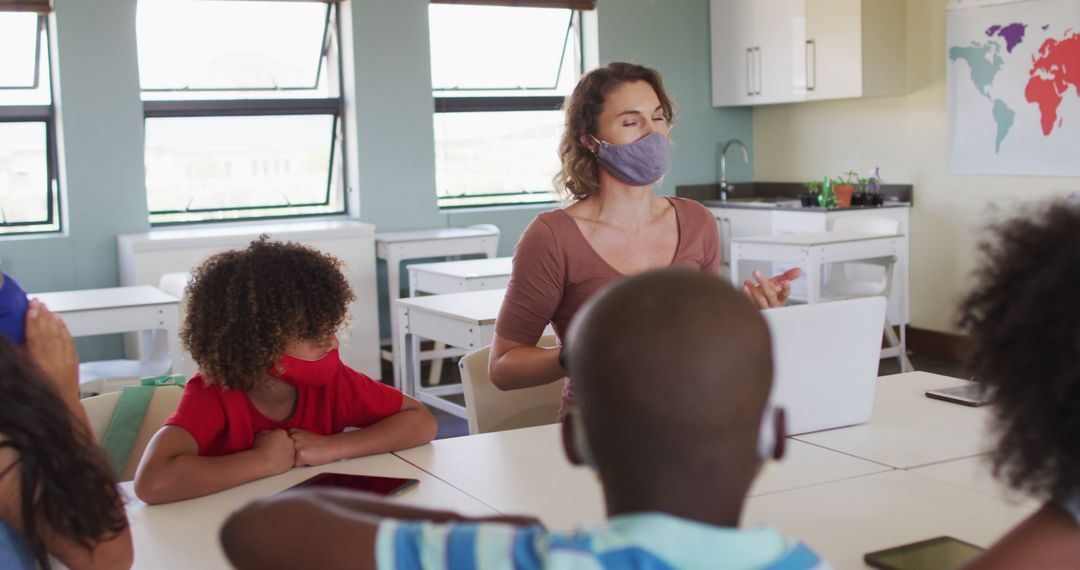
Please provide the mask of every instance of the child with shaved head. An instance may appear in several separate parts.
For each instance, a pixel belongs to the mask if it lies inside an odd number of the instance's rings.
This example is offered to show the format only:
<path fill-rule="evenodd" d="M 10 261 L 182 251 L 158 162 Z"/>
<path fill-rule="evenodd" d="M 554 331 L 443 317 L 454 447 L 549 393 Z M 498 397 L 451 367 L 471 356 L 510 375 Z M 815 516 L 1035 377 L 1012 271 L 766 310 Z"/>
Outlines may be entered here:
<path fill-rule="evenodd" d="M 574 375 L 578 398 L 563 426 L 564 445 L 569 460 L 595 468 L 603 486 L 609 519 L 605 525 L 569 533 L 554 533 L 518 518 L 473 520 L 451 513 L 405 507 L 363 495 L 329 491 L 297 491 L 254 502 L 233 515 L 222 530 L 222 540 L 231 561 L 239 567 L 468 568 L 829 568 L 812 550 L 768 527 L 740 531 L 738 524 L 745 496 L 761 464 L 760 437 L 772 380 L 770 341 L 766 324 L 757 309 L 739 292 L 716 276 L 686 269 L 667 269 L 624 279 L 589 301 L 576 318 L 567 337 L 563 361 Z M 770 414 L 765 424 L 772 437 L 766 455 L 782 454 L 783 416 Z"/>

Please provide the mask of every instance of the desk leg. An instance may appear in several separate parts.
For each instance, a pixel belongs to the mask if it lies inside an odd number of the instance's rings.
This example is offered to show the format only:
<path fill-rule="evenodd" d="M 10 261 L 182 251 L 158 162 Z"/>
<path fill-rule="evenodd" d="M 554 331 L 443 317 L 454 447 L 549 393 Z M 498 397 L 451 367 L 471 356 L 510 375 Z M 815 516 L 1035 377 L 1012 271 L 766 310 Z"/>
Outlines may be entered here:
<path fill-rule="evenodd" d="M 187 358 L 182 350 L 178 336 L 180 326 L 179 317 L 179 305 L 173 305 L 162 309 L 160 315 L 162 328 L 164 329 L 167 336 L 168 353 L 170 361 L 170 369 L 171 373 L 188 374 Z"/>
<path fill-rule="evenodd" d="M 401 357 L 400 328 L 399 320 L 394 313 L 397 308 L 396 302 L 400 296 L 400 268 L 401 260 L 391 246 L 386 260 L 387 266 L 388 295 L 390 310 L 391 345 L 393 369 L 393 381 L 396 388 L 401 389 L 402 385 Z"/>
<path fill-rule="evenodd" d="M 409 310 L 404 307 L 398 307 L 399 332 L 398 343 L 402 350 L 394 352 L 394 359 L 395 365 L 401 372 L 400 380 L 395 380 L 395 387 L 410 396 L 417 397 L 420 379 L 420 339 L 412 333 L 409 318 Z"/>
<path fill-rule="evenodd" d="M 821 292 L 821 281 L 823 265 L 821 249 L 816 248 L 811 248 L 803 254 L 807 261 L 805 267 L 807 275 L 807 303 L 811 304 L 820 302 Z"/>

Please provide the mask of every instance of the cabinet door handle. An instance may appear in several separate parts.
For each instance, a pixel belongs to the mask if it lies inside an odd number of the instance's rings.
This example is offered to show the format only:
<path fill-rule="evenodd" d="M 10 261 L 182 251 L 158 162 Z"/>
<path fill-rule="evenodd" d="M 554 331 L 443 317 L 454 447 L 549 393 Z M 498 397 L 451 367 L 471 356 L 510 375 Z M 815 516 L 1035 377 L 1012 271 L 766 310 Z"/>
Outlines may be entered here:
<path fill-rule="evenodd" d="M 754 96 L 753 79 L 753 48 L 746 48 L 746 73 L 747 95 Z"/>
<path fill-rule="evenodd" d="M 757 79 L 757 83 L 756 94 L 760 95 L 762 92 L 762 72 L 763 66 L 761 56 L 761 50 L 760 46 L 755 48 L 757 58 L 756 65 Z"/>
<path fill-rule="evenodd" d="M 726 264 L 730 262 L 730 255 L 731 223 L 730 219 L 725 217 L 716 218 L 719 223 L 720 242 L 720 252 L 719 252 L 721 264 Z M 727 230 L 725 233 L 725 223 L 727 226 Z"/>
<path fill-rule="evenodd" d="M 813 91 L 816 87 L 816 43 L 814 39 L 810 39 L 805 41 L 806 71 L 806 90 Z"/>

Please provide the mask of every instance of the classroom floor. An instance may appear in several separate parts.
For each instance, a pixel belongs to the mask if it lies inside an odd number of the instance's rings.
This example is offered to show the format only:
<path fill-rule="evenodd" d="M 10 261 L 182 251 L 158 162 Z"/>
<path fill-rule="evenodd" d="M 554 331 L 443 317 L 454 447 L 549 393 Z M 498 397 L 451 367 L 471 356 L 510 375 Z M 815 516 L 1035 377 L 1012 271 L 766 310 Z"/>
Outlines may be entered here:
<path fill-rule="evenodd" d="M 961 378 L 965 377 L 962 364 L 951 359 L 922 354 L 913 353 L 909 356 L 915 370 Z M 445 412 L 432 408 L 431 410 L 438 422 L 439 428 L 435 439 L 441 439 L 468 435 L 468 428 L 467 421 Z M 882 376 L 900 373 L 900 367 L 896 358 L 881 361 L 877 375 Z M 447 360 L 444 365 L 443 378 L 448 382 L 459 381 L 456 363 L 452 360 Z M 393 373 L 389 362 L 384 361 L 383 370 L 383 378 L 392 378 Z M 426 378 L 429 364 L 425 361 L 422 365 L 422 377 Z"/>

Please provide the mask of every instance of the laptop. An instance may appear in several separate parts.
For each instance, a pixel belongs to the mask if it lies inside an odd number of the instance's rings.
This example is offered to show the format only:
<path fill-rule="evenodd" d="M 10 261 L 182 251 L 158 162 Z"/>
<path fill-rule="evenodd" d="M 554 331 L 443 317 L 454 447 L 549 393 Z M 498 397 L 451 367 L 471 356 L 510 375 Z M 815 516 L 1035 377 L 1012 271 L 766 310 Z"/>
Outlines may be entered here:
<path fill-rule="evenodd" d="M 885 297 L 867 297 L 856 299 L 784 307 L 762 311 L 771 331 L 774 366 L 774 380 L 769 403 L 785 408 L 788 436 L 863 423 L 871 418 L 887 304 Z"/>

